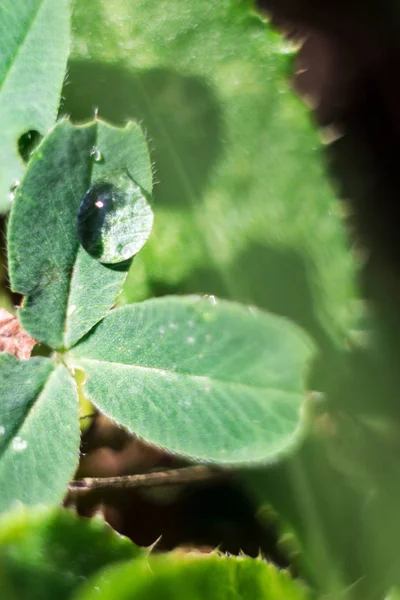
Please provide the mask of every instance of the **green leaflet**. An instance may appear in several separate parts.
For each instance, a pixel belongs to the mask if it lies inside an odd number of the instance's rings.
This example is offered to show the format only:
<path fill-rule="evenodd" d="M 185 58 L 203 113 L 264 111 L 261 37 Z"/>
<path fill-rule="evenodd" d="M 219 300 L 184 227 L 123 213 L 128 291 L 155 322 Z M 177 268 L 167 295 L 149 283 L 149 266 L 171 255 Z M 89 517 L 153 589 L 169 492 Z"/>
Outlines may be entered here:
<path fill-rule="evenodd" d="M 109 566 L 120 561 L 135 558 L 145 553 L 125 538 L 116 533 L 100 518 L 85 519 L 77 517 L 73 511 L 46 507 L 31 509 L 22 508 L 8 513 L 0 521 L 0 584 L 2 592 L 2 600 L 29 600 L 33 599 L 48 600 L 67 600 L 78 587 L 105 566 Z"/>
<path fill-rule="evenodd" d="M 167 297 L 132 305 L 110 312 L 102 322 L 67 355 L 68 362 L 83 369 L 87 378 L 87 394 L 100 410 L 145 439 L 174 451 L 206 459 L 229 463 L 268 460 L 292 446 L 302 433 L 304 421 L 299 413 L 305 398 L 305 379 L 314 348 L 305 334 L 296 326 L 285 320 L 257 310 L 214 298 L 182 297 Z"/>
<path fill-rule="evenodd" d="M 291 578 L 287 572 L 277 569 L 273 564 L 269 564 L 260 559 L 253 559 L 242 557 L 211 555 L 187 555 L 171 554 L 151 557 L 147 559 L 118 565 L 104 571 L 74 596 L 74 600 L 131 600 L 153 600 L 158 597 L 167 600 L 223 600 L 262 600 L 270 598 L 276 600 L 306 600 L 311 598 L 309 591 L 302 583 Z"/>
<path fill-rule="evenodd" d="M 122 171 L 128 176 L 149 196 L 151 192 L 152 179 L 150 162 L 144 137 L 138 125 L 131 123 L 123 129 L 116 129 L 98 121 L 77 129 L 65 121 L 59 123 L 39 147 L 31 159 L 25 177 L 18 190 L 11 214 L 8 233 L 8 243 L 11 284 L 14 290 L 26 295 L 24 306 L 19 312 L 21 322 L 28 332 L 38 340 L 56 348 L 68 347 L 73 344 L 104 316 L 116 300 L 126 276 L 128 263 L 108 266 L 91 257 L 79 244 L 77 232 L 77 215 L 81 200 L 94 182 L 107 180 Z M 104 160 L 97 163 L 93 153 L 100 150 Z M 141 228 L 143 222 L 132 220 L 131 228 Z M 152 210 L 146 204 L 149 215 Z"/>
<path fill-rule="evenodd" d="M 61 365 L 56 367 L 48 358 L 34 358 L 27 361 L 20 361 L 4 352 L 0 356 L 0 385 L 1 393 L 0 416 L 0 479 L 2 483 L 0 493 L 0 512 L 8 509 L 17 501 L 28 504 L 60 502 L 64 496 L 67 484 L 72 477 L 78 463 L 80 434 L 78 416 L 78 401 L 75 385 L 66 368 Z"/>
<path fill-rule="evenodd" d="M 35 130 L 44 136 L 54 123 L 56 117 L 69 49 L 69 0 L 2 0 L 0 7 L 0 127 L 2 138 L 0 149 L 0 213 L 5 212 L 10 206 L 10 187 L 23 177 L 24 163 L 18 153 L 18 140 L 26 131 Z"/>

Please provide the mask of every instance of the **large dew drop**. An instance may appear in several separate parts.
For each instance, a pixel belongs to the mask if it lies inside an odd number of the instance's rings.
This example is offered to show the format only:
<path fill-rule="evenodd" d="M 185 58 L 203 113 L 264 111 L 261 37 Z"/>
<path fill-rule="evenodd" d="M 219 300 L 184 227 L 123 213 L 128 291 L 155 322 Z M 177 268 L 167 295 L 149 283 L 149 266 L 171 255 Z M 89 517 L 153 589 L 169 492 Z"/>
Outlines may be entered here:
<path fill-rule="evenodd" d="M 99 181 L 92 185 L 86 193 L 81 202 L 78 213 L 77 222 L 78 237 L 82 246 L 91 256 L 104 263 L 119 263 L 132 257 L 140 250 L 150 235 L 153 221 L 153 214 L 150 206 L 141 188 L 125 173 L 120 173 L 106 181 Z"/>

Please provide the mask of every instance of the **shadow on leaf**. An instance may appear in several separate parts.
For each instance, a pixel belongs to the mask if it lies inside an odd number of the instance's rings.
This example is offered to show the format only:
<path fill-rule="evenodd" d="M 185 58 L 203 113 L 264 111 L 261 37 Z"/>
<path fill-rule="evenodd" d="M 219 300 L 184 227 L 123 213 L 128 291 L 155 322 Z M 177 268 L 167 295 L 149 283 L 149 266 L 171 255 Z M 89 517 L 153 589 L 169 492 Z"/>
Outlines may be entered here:
<path fill-rule="evenodd" d="M 163 184 L 155 186 L 154 197 L 157 204 L 165 206 L 188 206 L 200 199 L 209 174 L 220 153 L 222 134 L 222 121 L 220 109 L 211 89 L 199 77 L 185 76 L 167 69 L 154 69 L 139 73 L 133 73 L 122 66 L 82 61 L 71 61 L 68 70 L 68 79 L 63 91 L 63 113 L 70 115 L 73 121 L 80 122 L 92 119 L 97 108 L 100 117 L 113 124 L 122 126 L 129 120 L 137 120 L 145 130 L 150 144 L 152 159 L 156 168 L 156 181 Z"/>

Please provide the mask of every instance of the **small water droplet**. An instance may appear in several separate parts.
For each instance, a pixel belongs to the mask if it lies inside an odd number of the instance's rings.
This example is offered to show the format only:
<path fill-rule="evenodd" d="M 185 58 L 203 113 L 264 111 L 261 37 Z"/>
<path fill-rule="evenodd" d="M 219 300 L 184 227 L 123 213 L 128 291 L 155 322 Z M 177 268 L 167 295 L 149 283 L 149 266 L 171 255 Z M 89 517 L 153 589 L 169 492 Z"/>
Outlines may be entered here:
<path fill-rule="evenodd" d="M 18 436 L 17 436 L 13 438 L 12 443 L 12 447 L 16 452 L 20 452 L 25 450 L 26 449 L 28 444 L 27 441 Z"/>
<path fill-rule="evenodd" d="M 94 146 L 91 151 L 90 154 L 90 155 L 94 161 L 99 163 L 104 161 L 104 158 L 101 152 L 98 147 Z"/>
<path fill-rule="evenodd" d="M 210 303 L 210 304 L 214 305 L 218 302 L 217 301 L 214 295 L 210 295 L 209 294 L 208 299 Z"/>
<path fill-rule="evenodd" d="M 15 194 L 17 189 L 20 184 L 20 180 L 16 180 L 12 186 L 10 187 L 10 191 L 9 196 L 10 202 L 13 202 L 15 198 Z"/>
<path fill-rule="evenodd" d="M 170 329 L 177 329 L 178 327 L 176 323 L 172 322 L 170 322 L 169 325 L 168 325 Z"/>
<path fill-rule="evenodd" d="M 165 331 L 165 328 L 163 327 L 159 327 L 159 331 L 160 335 L 164 335 Z"/>
<path fill-rule="evenodd" d="M 189 344 L 194 344 L 195 342 L 195 338 L 191 336 L 189 336 L 186 338 L 186 342 Z"/>
<path fill-rule="evenodd" d="M 5 427 L 1 425 L 0 426 L 0 436 L 3 436 L 5 433 Z"/>
<path fill-rule="evenodd" d="M 91 256 L 104 263 L 111 264 L 118 263 L 129 259 L 139 251 L 146 241 L 151 231 L 153 220 L 153 213 L 141 188 L 126 173 L 120 173 L 110 177 L 110 181 L 99 181 L 89 188 L 82 200 L 78 211 L 77 224 L 78 238 L 82 246 Z"/>

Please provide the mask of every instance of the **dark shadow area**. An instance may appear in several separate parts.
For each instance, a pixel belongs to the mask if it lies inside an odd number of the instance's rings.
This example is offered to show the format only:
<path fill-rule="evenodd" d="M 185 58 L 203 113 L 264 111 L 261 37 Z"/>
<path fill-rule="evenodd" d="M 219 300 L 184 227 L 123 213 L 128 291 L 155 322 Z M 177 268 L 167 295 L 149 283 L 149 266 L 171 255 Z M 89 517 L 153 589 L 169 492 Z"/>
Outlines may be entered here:
<path fill-rule="evenodd" d="M 227 481 L 223 479 L 216 482 L 196 482 L 150 488 L 117 490 L 110 488 L 98 489 L 74 499 L 79 514 L 90 517 L 99 508 L 104 514 L 105 518 L 116 530 L 129 537 L 138 545 L 149 546 L 157 542 L 151 552 L 162 552 L 179 547 L 209 552 L 216 548 L 222 551 L 237 554 L 243 552 L 250 556 L 258 556 L 260 552 L 281 567 L 289 567 L 289 561 L 285 552 L 278 547 L 278 532 L 275 520 L 271 518 L 261 523 L 256 515 L 256 506 L 242 489 L 238 480 Z M 93 424 L 83 436 L 81 446 L 82 458 L 76 477 L 124 475 L 181 468 L 194 464 L 189 460 L 151 445 L 132 435 L 99 413 L 94 419 Z"/>
<path fill-rule="evenodd" d="M 255 517 L 256 507 L 247 497 L 238 485 L 224 484 L 203 485 L 188 484 L 181 490 L 170 491 L 166 489 L 147 494 L 139 491 L 127 490 L 123 493 L 110 490 L 92 494 L 90 499 L 80 502 L 78 509 L 81 515 L 90 516 L 94 508 L 101 504 L 106 506 L 106 519 L 114 526 L 116 530 L 129 537 L 138 545 L 149 546 L 157 541 L 153 552 L 164 552 L 180 546 L 209 552 L 216 548 L 223 552 L 238 554 L 242 552 L 249 556 L 257 557 L 261 552 L 280 567 L 288 567 L 288 558 L 277 548 L 277 532 L 273 526 L 262 526 Z"/>
<path fill-rule="evenodd" d="M 182 75 L 170 70 L 156 69 L 134 74 L 122 66 L 82 61 L 70 61 L 67 82 L 63 90 L 62 114 L 70 114 L 73 121 L 80 122 L 93 119 L 96 109 L 100 118 L 120 126 L 131 120 L 137 120 L 144 128 L 150 144 L 151 154 L 155 167 L 155 181 L 163 183 L 154 187 L 154 199 L 157 204 L 172 206 L 189 206 L 200 198 L 208 176 L 221 151 L 222 127 L 221 111 L 211 89 L 199 78 Z"/>

